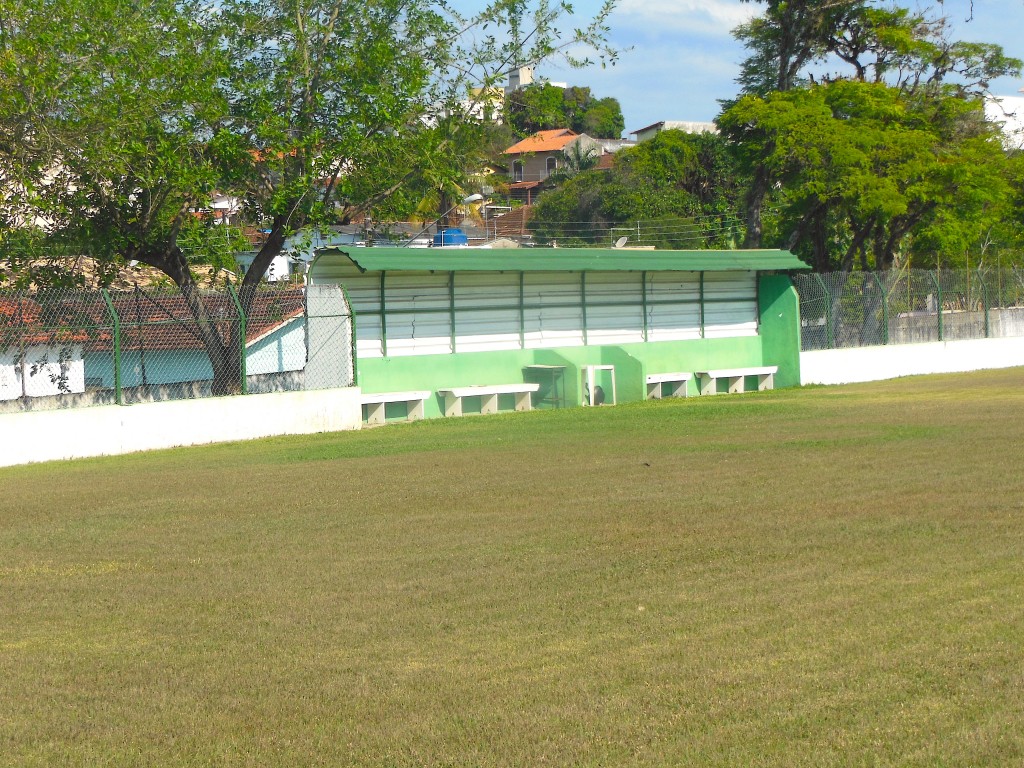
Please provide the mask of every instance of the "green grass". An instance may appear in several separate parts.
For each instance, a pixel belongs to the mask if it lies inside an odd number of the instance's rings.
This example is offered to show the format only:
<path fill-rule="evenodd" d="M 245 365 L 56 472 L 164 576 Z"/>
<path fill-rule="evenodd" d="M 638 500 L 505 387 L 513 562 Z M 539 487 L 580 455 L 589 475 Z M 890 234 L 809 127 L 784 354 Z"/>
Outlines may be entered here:
<path fill-rule="evenodd" d="M 432 766 L 695 765 L 723 766 L 1004 765 L 1024 762 L 1024 373 L 1020 369 L 852 386 L 429 422 L 371 430 L 0 470 L 0 765 Z"/>

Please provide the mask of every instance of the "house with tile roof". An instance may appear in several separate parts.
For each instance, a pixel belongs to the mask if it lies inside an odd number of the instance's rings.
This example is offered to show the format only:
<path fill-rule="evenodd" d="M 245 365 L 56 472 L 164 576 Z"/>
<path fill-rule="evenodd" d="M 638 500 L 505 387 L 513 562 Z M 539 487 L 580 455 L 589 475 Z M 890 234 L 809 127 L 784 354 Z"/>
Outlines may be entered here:
<path fill-rule="evenodd" d="M 601 143 L 586 134 L 579 134 L 569 129 L 553 129 L 540 131 L 518 142 L 505 150 L 504 155 L 510 159 L 511 178 L 510 191 L 512 198 L 530 204 L 544 182 L 557 170 L 566 165 L 568 153 L 577 146 L 584 152 L 594 152 L 601 154 Z"/>
<path fill-rule="evenodd" d="M 24 397 L 36 397 L 84 391 L 84 377 L 83 345 L 90 339 L 87 330 L 62 324 L 68 312 L 47 311 L 36 302 L 25 302 L 15 298 L 0 297 L 0 401 Z"/>
<path fill-rule="evenodd" d="M 125 388 L 177 385 L 212 380 L 213 372 L 200 332 L 184 298 L 178 293 L 128 291 L 111 293 L 109 306 L 99 293 L 71 294 L 68 299 L 41 303 L 28 295 L 0 297 L 0 401 L 107 390 L 115 387 L 115 367 Z M 246 372 L 249 377 L 302 371 L 306 362 L 305 294 L 301 288 L 257 293 L 246 323 Z M 237 317 L 233 300 L 226 294 L 205 296 L 208 313 L 222 337 L 229 338 Z M 116 331 L 109 314 L 112 308 L 119 320 Z M 115 333 L 119 347 L 115 355 Z"/>

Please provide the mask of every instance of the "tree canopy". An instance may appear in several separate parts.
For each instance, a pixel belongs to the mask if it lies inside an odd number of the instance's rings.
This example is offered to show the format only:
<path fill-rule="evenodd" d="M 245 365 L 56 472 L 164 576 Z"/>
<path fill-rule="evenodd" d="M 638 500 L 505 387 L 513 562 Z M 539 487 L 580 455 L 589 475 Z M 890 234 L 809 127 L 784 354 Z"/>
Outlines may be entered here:
<path fill-rule="evenodd" d="M 998 46 L 950 40 L 945 17 L 859 0 L 765 2 L 765 13 L 735 31 L 751 50 L 739 80 L 744 92 L 727 105 L 717 120 L 741 168 L 751 179 L 746 200 L 747 246 L 786 246 L 806 257 L 816 268 L 887 267 L 913 259 L 917 265 L 954 260 L 992 234 L 997 223 L 1005 219 L 1014 184 L 1011 159 L 1000 143 L 997 127 L 986 121 L 982 102 L 992 78 L 1020 72 L 1021 62 L 1006 56 Z"/>
<path fill-rule="evenodd" d="M 610 230 L 643 220 L 648 231 L 642 235 L 642 244 L 677 248 L 728 247 L 737 233 L 734 212 L 740 200 L 741 178 L 721 136 L 709 133 L 693 134 L 671 130 L 660 133 L 653 139 L 617 153 L 611 169 L 591 170 L 576 174 L 559 187 L 540 195 L 531 216 L 531 227 L 542 241 L 556 240 L 561 245 L 588 244 L 607 244 Z"/>
<path fill-rule="evenodd" d="M 484 98 L 511 67 L 560 55 L 578 66 L 580 49 L 611 60 L 616 53 L 605 44 L 611 1 L 567 36 L 558 32 L 573 10 L 567 2 L 494 0 L 472 16 L 459 15 L 443 2 L 411 3 L 395 0 L 9 0 L 0 19 L 0 259 L 16 267 L 46 249 L 64 247 L 112 263 L 135 260 L 161 270 L 179 286 L 200 321 L 205 311 L 190 268 L 195 262 L 215 260 L 225 252 L 225 230 L 208 213 L 214 192 L 236 197 L 267 235 L 239 290 L 243 305 L 289 235 L 306 227 L 351 220 L 374 208 L 410 202 L 409 189 L 456 193 L 480 130 L 473 99 Z M 219 382 L 232 380 L 234 342 L 211 337 L 205 340 Z"/>
<path fill-rule="evenodd" d="M 619 102 L 612 97 L 595 98 L 588 87 L 577 87 L 561 88 L 544 82 L 520 88 L 507 95 L 505 103 L 504 119 L 523 137 L 541 130 L 565 128 L 597 138 L 621 138 L 625 125 Z"/>

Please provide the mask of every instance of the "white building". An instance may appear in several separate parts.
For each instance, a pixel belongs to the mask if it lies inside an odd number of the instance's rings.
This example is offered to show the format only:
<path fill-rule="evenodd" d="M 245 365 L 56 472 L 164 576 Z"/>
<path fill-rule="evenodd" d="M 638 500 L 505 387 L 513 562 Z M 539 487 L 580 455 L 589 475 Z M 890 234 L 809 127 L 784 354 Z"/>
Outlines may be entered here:
<path fill-rule="evenodd" d="M 636 136 L 637 143 L 654 138 L 660 132 L 666 130 L 680 130 L 690 133 L 718 133 L 718 127 L 712 122 L 676 121 L 661 121 L 631 132 L 631 134 Z"/>

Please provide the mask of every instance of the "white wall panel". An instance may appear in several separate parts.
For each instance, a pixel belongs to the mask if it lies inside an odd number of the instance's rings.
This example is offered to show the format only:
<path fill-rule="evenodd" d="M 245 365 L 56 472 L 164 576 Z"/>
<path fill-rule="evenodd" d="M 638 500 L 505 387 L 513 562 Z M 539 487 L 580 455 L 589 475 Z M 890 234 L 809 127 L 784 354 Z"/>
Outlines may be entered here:
<path fill-rule="evenodd" d="M 387 299 L 387 356 L 397 356 L 423 354 L 438 354 L 451 352 L 451 331 L 449 306 L 446 284 L 444 303 L 437 307 L 437 297 L 428 292 L 406 294 L 401 301 L 397 301 L 393 304 L 389 288 Z M 403 305 L 408 308 L 412 304 L 432 306 L 441 311 L 426 311 L 394 313 L 390 309 Z"/>
<path fill-rule="evenodd" d="M 609 344 L 643 342 L 643 316 L 642 305 L 624 307 L 595 304 L 587 304 L 587 338 L 589 344 Z"/>
<path fill-rule="evenodd" d="M 589 344 L 623 344 L 643 341 L 643 273 L 588 273 L 586 281 L 587 321 L 587 338 Z"/>
<path fill-rule="evenodd" d="M 502 307 L 519 306 L 519 273 L 468 273 L 455 275 L 455 294 L 456 306 L 467 306 Z"/>
<path fill-rule="evenodd" d="M 378 275 L 358 275 L 345 278 L 343 285 L 348 296 L 352 307 L 356 314 L 369 311 L 374 313 L 380 309 L 380 279 Z"/>
<path fill-rule="evenodd" d="M 519 273 L 456 273 L 455 284 L 457 352 L 476 352 L 520 349 Z M 461 307 L 473 308 L 461 311 Z"/>
<path fill-rule="evenodd" d="M 457 341 L 456 339 L 456 352 L 507 350 L 520 348 L 520 316 L 518 310 L 489 310 L 456 312 Z M 518 294 L 518 284 L 516 290 Z"/>
<path fill-rule="evenodd" d="M 357 356 L 361 358 L 382 357 L 381 319 L 378 315 L 360 314 L 356 311 Z"/>
<path fill-rule="evenodd" d="M 581 300 L 580 273 L 527 273 L 524 277 L 524 301 L 527 305 L 538 304 L 572 304 L 578 306 Z"/>
<path fill-rule="evenodd" d="M 644 334 L 643 303 L 646 290 L 648 341 L 699 339 L 701 335 L 701 277 L 700 273 L 658 272 L 641 272 L 587 272 L 584 292 L 580 273 L 536 272 L 521 276 L 517 273 L 456 273 L 454 280 L 456 352 L 517 349 L 520 345 L 520 278 L 524 305 L 522 342 L 528 349 L 584 345 L 584 312 L 580 304 L 586 297 L 586 342 L 593 345 L 643 342 Z M 449 273 L 419 273 L 386 276 L 385 297 L 388 355 L 438 354 L 451 352 Z M 758 326 L 756 272 L 711 272 L 703 274 L 704 335 L 709 338 L 756 335 Z M 360 356 L 380 356 L 380 318 L 365 313 L 380 311 L 379 275 L 351 277 L 345 282 L 356 313 Z"/>
<path fill-rule="evenodd" d="M 648 324 L 648 341 L 666 341 L 696 339 L 700 338 L 700 282 L 698 273 L 652 272 L 647 274 Z M 671 301 L 673 304 L 659 304 L 663 301 Z"/>
<path fill-rule="evenodd" d="M 647 272 L 647 296 L 649 300 L 657 301 L 666 300 L 697 303 L 700 298 L 700 288 L 699 273 L 657 272 Z"/>
<path fill-rule="evenodd" d="M 540 305 L 540 308 L 525 309 L 525 347 L 530 348 L 550 348 L 564 346 L 582 346 L 584 342 L 583 335 L 583 313 L 580 305 L 581 299 L 580 273 L 527 273 L 524 277 L 524 301 L 526 305 Z"/>
<path fill-rule="evenodd" d="M 385 280 L 386 311 L 402 309 L 447 309 L 450 303 L 449 292 L 449 273 L 421 273 L 393 275 L 388 273 Z"/>
<path fill-rule="evenodd" d="M 721 273 L 704 273 L 704 330 L 706 338 L 718 338 L 740 336 L 753 336 L 757 334 L 758 318 L 756 274 L 752 272 L 725 272 Z"/>
<path fill-rule="evenodd" d="M 564 346 L 582 346 L 584 342 L 582 329 L 583 321 L 581 309 L 552 307 L 541 310 L 533 309 L 525 311 L 525 347 L 530 348 L 548 348 Z"/>

